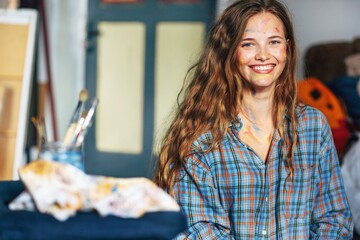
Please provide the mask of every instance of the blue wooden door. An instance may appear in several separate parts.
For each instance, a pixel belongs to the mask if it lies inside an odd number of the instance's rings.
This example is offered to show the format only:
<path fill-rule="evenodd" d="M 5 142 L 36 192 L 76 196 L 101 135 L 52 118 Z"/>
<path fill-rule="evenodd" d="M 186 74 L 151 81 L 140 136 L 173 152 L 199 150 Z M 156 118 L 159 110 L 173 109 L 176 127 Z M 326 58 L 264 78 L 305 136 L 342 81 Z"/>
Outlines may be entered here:
<path fill-rule="evenodd" d="M 167 126 L 166 120 L 171 109 L 174 105 L 177 92 L 180 88 L 188 66 L 195 62 L 189 61 L 196 59 L 206 34 L 215 16 L 215 0 L 140 0 L 136 1 L 116 0 L 89 0 L 88 11 L 88 22 L 86 66 L 86 86 L 91 96 L 97 96 L 100 100 L 93 125 L 85 141 L 85 168 L 88 173 L 121 177 L 152 176 L 152 164 L 157 155 L 155 145 L 161 137 Z"/>

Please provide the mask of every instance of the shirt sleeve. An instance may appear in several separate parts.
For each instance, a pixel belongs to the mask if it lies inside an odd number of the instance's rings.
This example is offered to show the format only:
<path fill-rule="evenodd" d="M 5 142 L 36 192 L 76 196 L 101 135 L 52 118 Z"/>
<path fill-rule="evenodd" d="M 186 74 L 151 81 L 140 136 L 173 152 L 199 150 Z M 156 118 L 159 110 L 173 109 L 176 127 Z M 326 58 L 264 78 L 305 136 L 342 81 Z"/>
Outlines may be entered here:
<path fill-rule="evenodd" d="M 196 156 L 194 155 L 188 158 L 186 163 L 180 173 L 180 180 L 174 184 L 174 197 L 181 207 L 183 213 L 187 216 L 188 224 L 188 229 L 176 237 L 176 239 L 226 239 L 235 239 L 230 236 L 230 225 L 226 210 L 222 207 L 218 192 L 213 182 L 209 168 L 205 164 L 201 162 L 199 158 L 203 158 L 203 155 L 200 154 Z"/>
<path fill-rule="evenodd" d="M 310 233 L 311 239 L 352 239 L 353 229 L 352 217 L 343 184 L 339 163 L 330 128 L 323 116 L 321 125 L 322 125 L 320 153 L 321 160 L 318 169 L 319 175 L 318 194 L 315 200 L 315 206 L 312 215 L 312 220 L 310 228 Z"/>

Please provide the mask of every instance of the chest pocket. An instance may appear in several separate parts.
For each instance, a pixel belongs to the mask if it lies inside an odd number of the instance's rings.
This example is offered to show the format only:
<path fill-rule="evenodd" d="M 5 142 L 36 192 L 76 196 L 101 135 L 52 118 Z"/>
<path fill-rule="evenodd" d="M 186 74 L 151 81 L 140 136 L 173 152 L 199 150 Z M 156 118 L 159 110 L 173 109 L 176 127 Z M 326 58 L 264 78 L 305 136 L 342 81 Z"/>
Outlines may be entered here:
<path fill-rule="evenodd" d="M 312 166 L 307 167 L 295 168 L 293 172 L 292 176 L 288 175 L 285 182 L 284 181 L 284 186 L 281 192 L 281 208 L 288 219 L 295 218 L 300 218 L 305 220 L 305 218 L 309 218 L 309 212 L 312 200 L 313 202 L 314 195 L 313 197 L 314 189 L 313 177 L 314 173 L 314 167 Z"/>

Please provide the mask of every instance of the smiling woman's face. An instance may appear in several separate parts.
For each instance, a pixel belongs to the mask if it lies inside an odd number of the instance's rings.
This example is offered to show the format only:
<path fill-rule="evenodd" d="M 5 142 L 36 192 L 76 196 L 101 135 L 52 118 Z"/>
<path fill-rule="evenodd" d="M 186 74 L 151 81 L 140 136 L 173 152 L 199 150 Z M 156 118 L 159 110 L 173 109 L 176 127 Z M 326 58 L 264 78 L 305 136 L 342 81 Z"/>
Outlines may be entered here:
<path fill-rule="evenodd" d="M 285 37 L 283 22 L 273 14 L 266 12 L 252 16 L 249 20 L 237 50 L 240 71 L 243 77 L 252 85 L 255 90 L 273 89 L 277 80 L 283 71 L 286 63 L 286 56 L 287 41 Z"/>

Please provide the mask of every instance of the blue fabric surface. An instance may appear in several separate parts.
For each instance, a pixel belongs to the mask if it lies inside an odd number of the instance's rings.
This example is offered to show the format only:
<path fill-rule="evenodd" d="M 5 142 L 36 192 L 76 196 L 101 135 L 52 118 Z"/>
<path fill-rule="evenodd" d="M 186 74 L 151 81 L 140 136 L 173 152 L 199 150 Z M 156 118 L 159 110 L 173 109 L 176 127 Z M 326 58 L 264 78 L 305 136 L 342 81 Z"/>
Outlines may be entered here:
<path fill-rule="evenodd" d="M 25 189 L 20 181 L 0 181 L 0 240 L 41 240 L 94 239 L 104 240 L 111 239 L 170 239 L 186 228 L 186 218 L 179 212 L 163 212 L 149 213 L 138 219 L 125 219 L 113 216 L 101 217 L 96 212 L 79 212 L 76 216 L 71 218 L 64 222 L 60 222 L 50 215 L 26 211 L 10 211 L 7 206 L 9 202 Z"/>
<path fill-rule="evenodd" d="M 354 119 L 355 123 L 359 128 L 360 126 L 360 97 L 357 91 L 357 85 L 360 80 L 360 76 L 354 77 L 345 75 L 338 78 L 333 81 L 329 84 L 329 88 L 338 96 L 342 98 L 344 101 L 348 112 L 350 116 Z"/>

